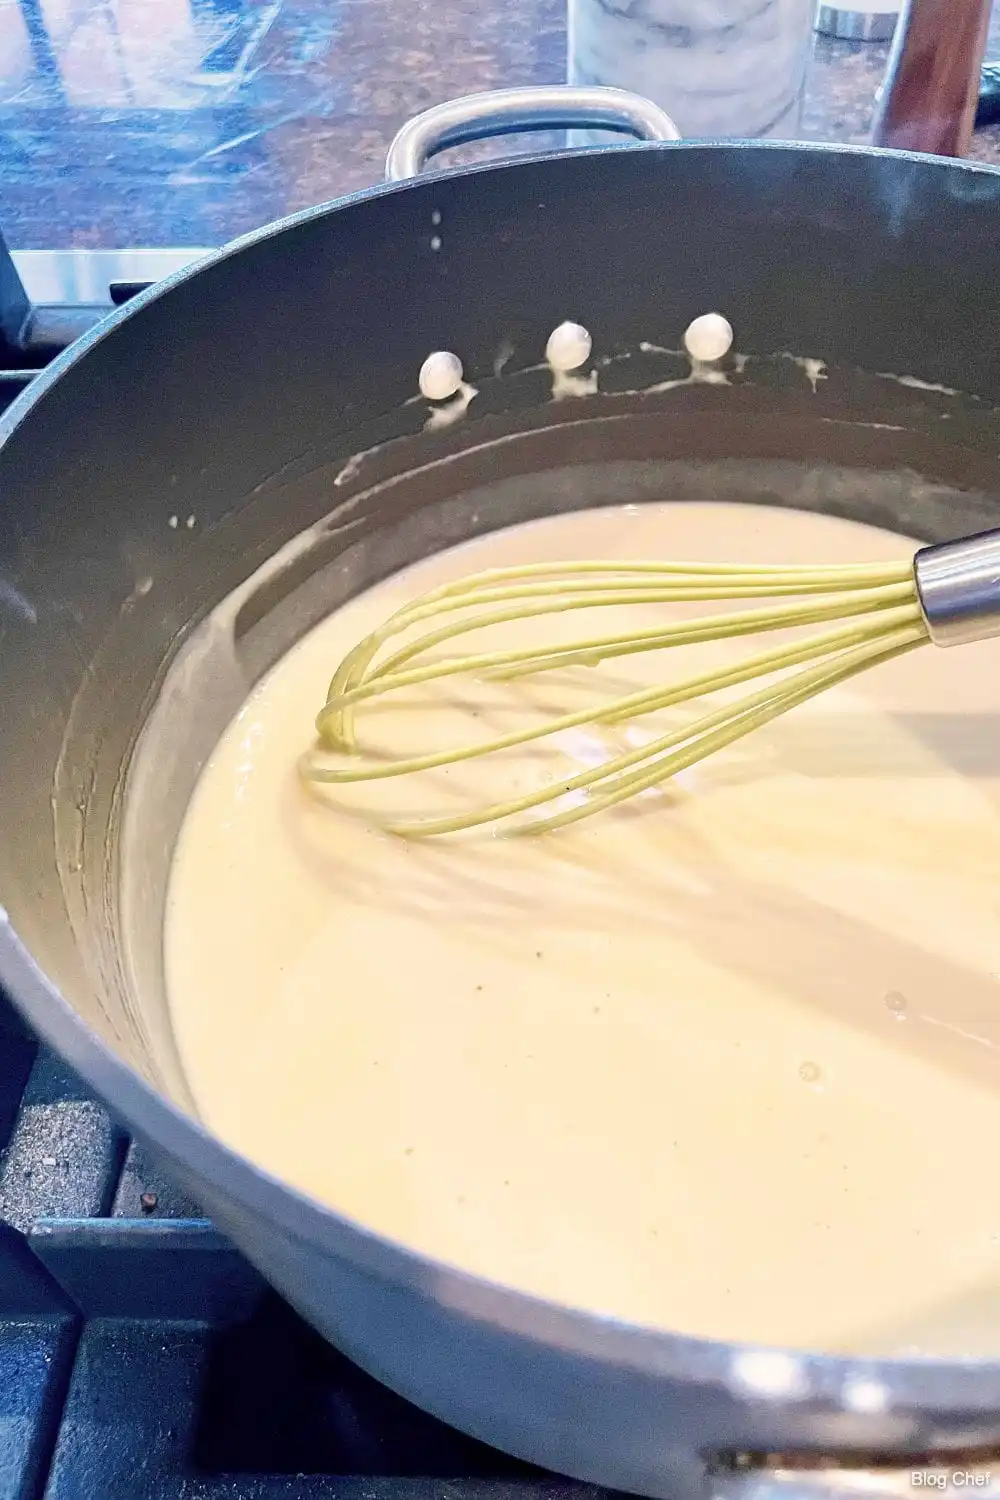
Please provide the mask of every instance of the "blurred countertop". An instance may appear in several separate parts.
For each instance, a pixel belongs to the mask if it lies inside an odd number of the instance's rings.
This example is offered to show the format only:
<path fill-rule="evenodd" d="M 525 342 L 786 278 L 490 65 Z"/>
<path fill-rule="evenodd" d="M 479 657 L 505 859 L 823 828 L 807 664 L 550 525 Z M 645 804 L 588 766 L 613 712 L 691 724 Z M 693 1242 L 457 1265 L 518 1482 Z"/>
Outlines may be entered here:
<path fill-rule="evenodd" d="M 49 8 L 34 0 L 10 0 L 0 7 L 0 224 L 14 249 L 215 246 L 282 215 L 370 185 L 380 179 L 387 143 L 412 114 L 456 95 L 518 84 L 556 83 L 565 80 L 565 0 L 140 0 L 68 0 Z M 803 132 L 808 139 L 864 143 L 888 48 L 815 38 Z M 527 136 L 452 153 L 453 161 L 475 160 L 554 144 L 554 137 Z M 1000 163 L 1000 126 L 977 133 L 972 155 Z M 989 56 L 1000 57 L 1000 24 L 995 16 Z"/>

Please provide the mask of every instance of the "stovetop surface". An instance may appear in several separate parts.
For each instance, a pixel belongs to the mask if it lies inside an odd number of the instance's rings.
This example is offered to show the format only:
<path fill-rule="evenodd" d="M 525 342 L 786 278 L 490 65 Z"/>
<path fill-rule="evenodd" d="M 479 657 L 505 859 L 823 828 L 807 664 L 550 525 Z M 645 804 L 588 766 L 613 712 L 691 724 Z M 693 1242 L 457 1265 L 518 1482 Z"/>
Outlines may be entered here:
<path fill-rule="evenodd" d="M 0 993 L 0 1500 L 326 1500 L 583 1500 L 596 1492 L 518 1462 L 447 1427 L 380 1386 L 312 1331 L 166 1179 L 143 1148 L 123 1135 L 104 1108 L 62 1064 L 37 1043 Z"/>

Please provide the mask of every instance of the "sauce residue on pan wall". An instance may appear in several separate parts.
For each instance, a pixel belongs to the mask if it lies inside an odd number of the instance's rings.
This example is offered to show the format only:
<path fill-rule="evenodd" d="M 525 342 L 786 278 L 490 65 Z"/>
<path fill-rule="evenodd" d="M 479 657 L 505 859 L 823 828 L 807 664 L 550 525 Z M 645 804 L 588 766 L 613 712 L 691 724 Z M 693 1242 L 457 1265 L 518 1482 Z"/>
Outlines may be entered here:
<path fill-rule="evenodd" d="M 993 1353 L 1000 1347 L 1000 1209 L 987 1176 L 1000 1120 L 1000 644 L 943 652 L 928 646 L 810 704 L 663 790 L 546 839 L 401 842 L 304 793 L 295 769 L 335 665 L 358 639 L 416 593 L 482 568 L 547 558 L 656 556 L 724 561 L 859 561 L 910 555 L 907 539 L 820 515 L 742 506 L 661 504 L 561 516 L 478 539 L 399 574 L 347 605 L 300 642 L 257 688 L 219 744 L 194 795 L 176 851 L 164 945 L 173 1024 L 191 1091 L 208 1126 L 254 1161 L 366 1226 L 461 1268 L 563 1303 L 682 1333 L 853 1352 Z M 628 690 L 680 670 L 660 652 L 609 667 Z M 419 712 L 396 726 L 425 747 Z M 712 648 L 733 655 L 756 647 L 736 641 Z"/>

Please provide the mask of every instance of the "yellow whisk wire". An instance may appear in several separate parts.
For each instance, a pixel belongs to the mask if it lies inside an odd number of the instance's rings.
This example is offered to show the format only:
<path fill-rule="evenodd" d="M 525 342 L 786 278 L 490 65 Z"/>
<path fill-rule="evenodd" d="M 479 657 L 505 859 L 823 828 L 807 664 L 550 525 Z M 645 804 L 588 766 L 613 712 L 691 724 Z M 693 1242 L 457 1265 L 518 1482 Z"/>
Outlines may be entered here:
<path fill-rule="evenodd" d="M 757 692 L 718 709 L 637 749 L 526 795 L 453 816 L 398 821 L 388 817 L 373 818 L 388 831 L 409 837 L 429 837 L 497 824 L 505 836 L 542 832 L 565 826 L 651 788 L 839 682 L 928 640 L 910 563 L 803 568 L 697 564 L 587 562 L 494 569 L 426 593 L 397 612 L 344 658 L 330 685 L 327 701 L 316 720 L 318 746 L 303 757 L 299 770 L 308 784 L 332 786 L 384 779 L 459 764 L 591 723 L 617 723 L 765 676 L 786 674 Z M 355 738 L 354 715 L 358 705 L 398 690 L 460 674 L 510 678 L 655 650 L 835 620 L 851 623 L 749 657 L 730 668 L 704 672 L 474 744 L 391 761 L 363 759 Z M 792 602 L 667 623 L 659 628 L 582 638 L 563 645 L 443 657 L 415 666 L 418 659 L 472 631 L 574 609 L 793 596 Z M 475 611 L 422 634 L 380 661 L 376 660 L 389 641 L 423 623 L 460 611 Z M 551 815 L 511 822 L 526 813 L 567 797 L 572 805 Z M 331 752 L 353 757 L 353 764 L 329 766 L 320 757 Z M 803 672 L 789 669 L 819 660 Z"/>
<path fill-rule="evenodd" d="M 824 597 L 820 603 L 783 605 L 767 609 L 732 612 L 619 635 L 588 637 L 546 652 L 533 648 L 492 652 L 441 661 L 422 667 L 399 671 L 406 662 L 469 631 L 595 605 L 588 595 L 543 606 L 520 604 L 452 624 L 425 635 L 366 675 L 375 655 L 390 637 L 388 625 L 361 643 L 342 664 L 330 687 L 327 702 L 315 721 L 319 738 L 331 749 L 353 750 L 353 706 L 392 689 L 415 686 L 451 675 L 509 671 L 512 667 L 535 672 L 574 665 L 595 666 L 608 659 L 680 645 L 696 644 L 746 634 L 775 630 L 870 613 L 913 599 L 913 582 L 885 585 L 862 592 Z M 606 590 L 596 602 L 600 604 L 677 603 L 677 595 L 649 597 L 644 590 L 639 597 Z M 698 602 L 701 596 L 691 591 L 683 602 Z M 414 623 L 413 617 L 398 627 L 404 630 Z"/>

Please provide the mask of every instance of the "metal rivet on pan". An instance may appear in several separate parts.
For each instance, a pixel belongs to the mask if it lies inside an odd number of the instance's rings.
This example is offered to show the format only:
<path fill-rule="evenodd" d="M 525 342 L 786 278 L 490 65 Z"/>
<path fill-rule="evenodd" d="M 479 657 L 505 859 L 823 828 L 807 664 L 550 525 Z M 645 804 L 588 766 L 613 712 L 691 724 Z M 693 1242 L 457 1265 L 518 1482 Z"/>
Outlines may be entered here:
<path fill-rule="evenodd" d="M 547 361 L 551 368 L 557 371 L 566 372 L 577 369 L 586 363 L 592 351 L 592 338 L 588 330 L 575 322 L 565 321 L 552 331 L 548 339 L 545 352 Z"/>
<path fill-rule="evenodd" d="M 419 388 L 422 395 L 429 400 L 436 401 L 447 400 L 458 392 L 463 382 L 463 365 L 458 356 L 449 351 L 438 351 L 428 356 L 421 367 L 419 375 Z"/>
<path fill-rule="evenodd" d="M 722 359 L 729 351 L 735 339 L 732 327 L 726 318 L 716 313 L 707 313 L 694 319 L 684 333 L 684 344 L 689 356 L 698 363 L 710 363 Z"/>

